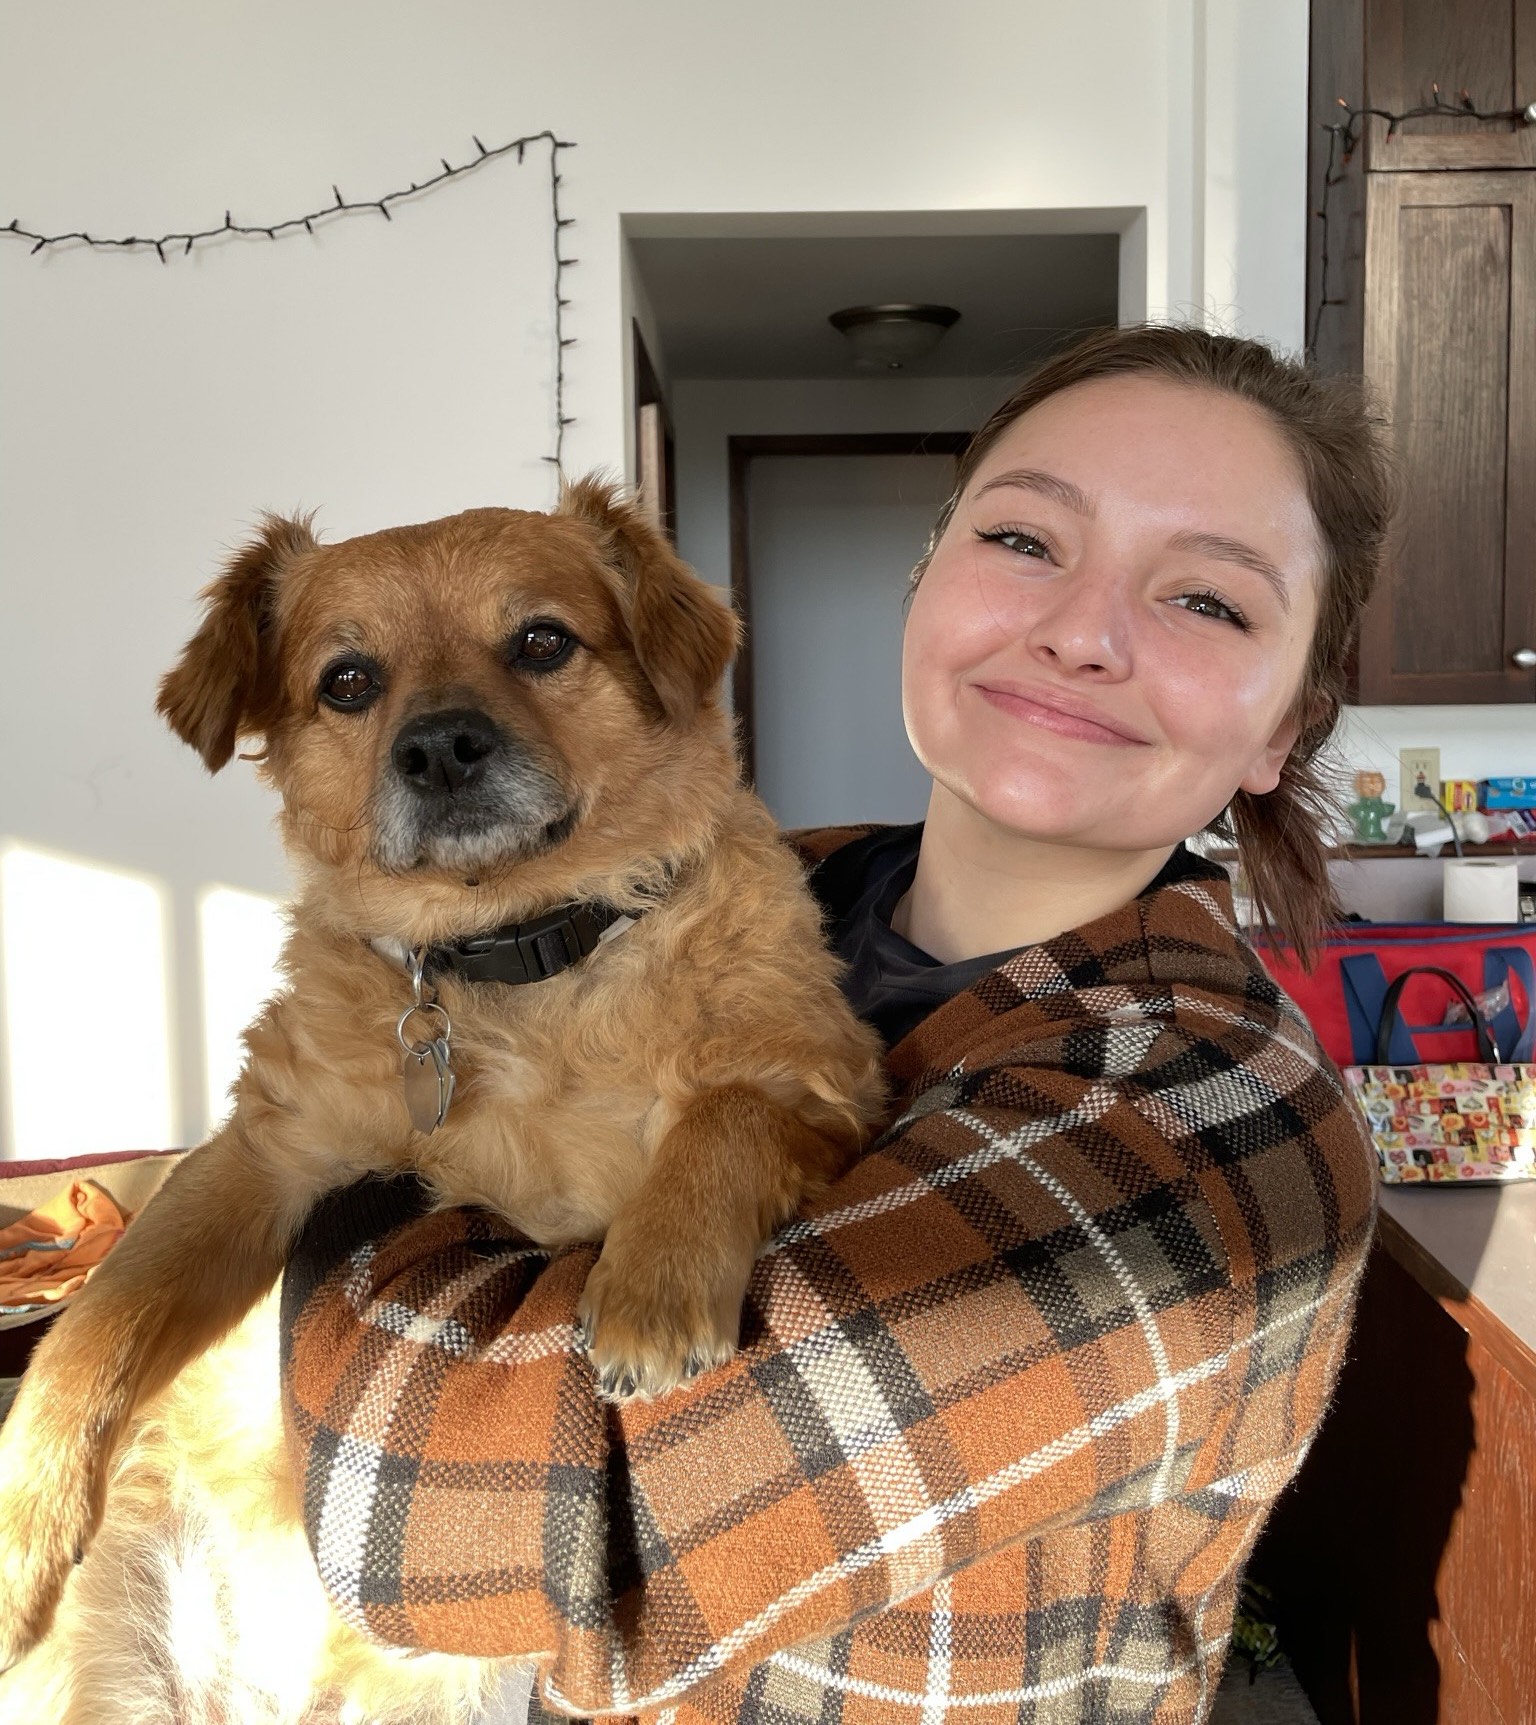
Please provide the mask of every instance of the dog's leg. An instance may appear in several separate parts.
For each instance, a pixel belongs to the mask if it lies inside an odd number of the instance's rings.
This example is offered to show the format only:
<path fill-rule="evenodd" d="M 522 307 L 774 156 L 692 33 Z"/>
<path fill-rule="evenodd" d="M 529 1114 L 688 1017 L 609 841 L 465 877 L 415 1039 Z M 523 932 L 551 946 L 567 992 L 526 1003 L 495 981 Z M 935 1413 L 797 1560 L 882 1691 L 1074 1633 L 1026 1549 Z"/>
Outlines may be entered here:
<path fill-rule="evenodd" d="M 732 1084 L 707 1092 L 693 1102 L 663 1139 L 637 1195 L 616 1215 L 583 1292 L 579 1316 L 604 1393 L 615 1398 L 659 1395 L 733 1354 L 738 1339 L 742 1301 L 757 1249 L 810 1191 L 836 1175 L 858 1146 L 854 1129 L 815 1128 L 753 1086 Z"/>
<path fill-rule="evenodd" d="M 180 1165 L 38 1347 L 0 1436 L 0 1671 L 11 1664 L 46 1632 L 65 1582 L 99 1524 L 113 1451 L 137 1408 L 242 1317 L 278 1276 L 293 1235 L 319 1191 L 287 1170 L 280 1184 L 273 1163 L 250 1142 L 237 1114 L 227 1127 Z"/>

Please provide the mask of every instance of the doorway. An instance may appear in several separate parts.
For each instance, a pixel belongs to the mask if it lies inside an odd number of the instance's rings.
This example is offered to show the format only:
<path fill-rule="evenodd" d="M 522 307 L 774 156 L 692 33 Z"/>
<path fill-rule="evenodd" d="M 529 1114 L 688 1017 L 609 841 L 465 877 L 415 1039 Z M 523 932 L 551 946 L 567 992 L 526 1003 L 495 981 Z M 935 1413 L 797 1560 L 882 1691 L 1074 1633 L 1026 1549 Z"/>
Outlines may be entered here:
<path fill-rule="evenodd" d="M 1118 320 L 1122 235 L 1135 229 L 1136 211 L 1089 211 L 807 212 L 626 215 L 624 225 L 632 308 L 654 367 L 634 385 L 637 404 L 662 391 L 675 439 L 676 546 L 704 579 L 729 589 L 747 627 L 731 690 L 747 773 L 781 825 L 913 821 L 925 815 L 929 783 L 907 742 L 900 706 L 900 660 L 907 581 L 952 484 L 955 457 L 1020 377 L 1076 333 Z M 926 353 L 882 354 L 879 367 L 851 345 L 835 315 L 852 307 L 938 305 L 955 314 Z M 649 473 L 657 436 L 640 425 L 635 439 Z"/>
<path fill-rule="evenodd" d="M 732 437 L 729 442 L 732 598 L 747 628 L 734 670 L 733 696 L 745 769 L 782 828 L 869 821 L 904 823 L 924 818 L 930 781 L 906 740 L 900 697 L 901 642 L 910 574 L 951 489 L 966 433 Z"/>

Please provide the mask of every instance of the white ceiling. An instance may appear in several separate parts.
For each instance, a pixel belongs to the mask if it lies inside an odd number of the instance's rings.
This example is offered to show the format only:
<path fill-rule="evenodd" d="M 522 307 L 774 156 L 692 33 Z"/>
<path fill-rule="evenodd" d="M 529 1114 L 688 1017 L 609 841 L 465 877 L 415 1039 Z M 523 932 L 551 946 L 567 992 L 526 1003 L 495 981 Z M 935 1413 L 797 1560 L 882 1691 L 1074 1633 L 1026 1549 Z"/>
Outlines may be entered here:
<path fill-rule="evenodd" d="M 1013 234 L 909 236 L 632 238 L 634 263 L 655 315 L 663 353 L 655 359 L 674 378 L 838 378 L 855 376 L 851 348 L 826 320 L 843 306 L 897 301 L 942 303 L 956 307 L 962 315 L 931 355 L 899 375 L 978 376 L 1016 373 L 1075 330 L 1116 322 L 1119 240 L 1114 233 Z"/>

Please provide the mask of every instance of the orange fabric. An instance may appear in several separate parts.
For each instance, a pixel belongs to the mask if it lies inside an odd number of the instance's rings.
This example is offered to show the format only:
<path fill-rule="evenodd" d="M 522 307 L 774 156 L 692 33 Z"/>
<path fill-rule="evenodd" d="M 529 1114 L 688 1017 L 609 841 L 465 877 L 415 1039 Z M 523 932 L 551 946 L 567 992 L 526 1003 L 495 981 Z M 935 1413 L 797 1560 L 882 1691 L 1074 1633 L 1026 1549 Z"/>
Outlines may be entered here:
<path fill-rule="evenodd" d="M 75 1180 L 54 1198 L 0 1231 L 0 1309 L 59 1302 L 76 1293 L 124 1232 L 128 1219 L 105 1189 L 90 1180 Z"/>

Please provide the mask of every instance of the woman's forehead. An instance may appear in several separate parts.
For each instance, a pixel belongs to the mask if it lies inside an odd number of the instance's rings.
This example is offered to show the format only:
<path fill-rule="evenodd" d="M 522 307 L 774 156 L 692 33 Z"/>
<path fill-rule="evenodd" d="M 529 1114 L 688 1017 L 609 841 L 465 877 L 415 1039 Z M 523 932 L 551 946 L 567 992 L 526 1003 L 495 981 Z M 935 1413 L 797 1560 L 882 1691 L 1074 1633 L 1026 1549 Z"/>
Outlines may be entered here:
<path fill-rule="evenodd" d="M 1034 406 L 1006 427 L 978 465 L 970 488 L 973 493 L 996 479 L 1023 452 L 1055 453 L 1059 462 L 1071 462 L 1079 471 L 1057 474 L 1091 496 L 1086 480 L 1091 476 L 1102 484 L 1131 480 L 1144 471 L 1180 476 L 1192 487 L 1240 476 L 1250 483 L 1256 479 L 1305 496 L 1305 477 L 1286 436 L 1265 410 L 1220 388 L 1134 373 L 1098 378 L 1070 386 Z"/>
<path fill-rule="evenodd" d="M 1270 541 L 1270 547 L 1315 568 L 1322 548 L 1303 469 L 1284 433 L 1263 409 L 1215 387 L 1138 374 L 1095 379 L 1060 391 L 1013 421 L 984 455 L 967 485 L 967 500 L 974 505 L 991 496 L 1003 508 L 1010 493 L 1029 492 L 1087 518 L 1128 505 L 1167 519 L 1171 526 L 1221 532 L 1241 527 Z"/>

